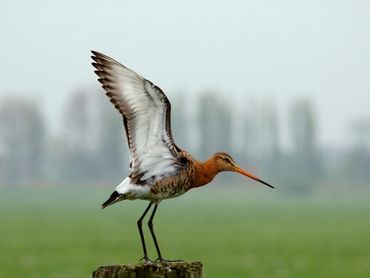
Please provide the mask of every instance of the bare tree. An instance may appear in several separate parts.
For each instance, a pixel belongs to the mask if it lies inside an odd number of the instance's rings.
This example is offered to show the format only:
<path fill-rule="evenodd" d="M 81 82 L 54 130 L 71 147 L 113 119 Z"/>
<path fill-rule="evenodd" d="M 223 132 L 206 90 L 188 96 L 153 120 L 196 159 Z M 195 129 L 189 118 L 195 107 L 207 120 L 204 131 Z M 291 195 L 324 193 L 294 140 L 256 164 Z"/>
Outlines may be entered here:
<path fill-rule="evenodd" d="M 311 190 L 315 184 L 322 175 L 322 165 L 317 144 L 316 131 L 316 125 L 313 108 L 311 102 L 305 99 L 297 101 L 294 103 L 290 111 L 290 132 L 292 141 L 293 153 L 290 159 L 289 168 L 289 182 L 291 186 L 291 190 L 306 192 Z"/>
<path fill-rule="evenodd" d="M 98 119 L 96 127 L 99 133 L 96 157 L 99 167 L 100 179 L 106 182 L 117 182 L 128 173 L 129 156 L 125 131 L 124 129 L 122 116 L 118 113 L 106 99 L 103 97 L 98 100 Z"/>
<path fill-rule="evenodd" d="M 186 116 L 187 111 L 186 110 L 187 106 L 186 103 L 187 99 L 185 98 L 185 94 L 182 92 L 178 92 L 178 94 L 174 96 L 171 102 L 172 108 L 171 118 L 171 122 L 172 132 L 177 144 L 185 149 L 189 149 L 189 122 Z"/>
<path fill-rule="evenodd" d="M 0 109 L 0 144 L 1 148 L 0 157 L 1 162 L 0 179 L 4 184 L 30 184 L 42 178 L 42 168 L 44 156 L 44 146 L 46 133 L 44 121 L 38 107 L 31 102 L 26 100 L 16 99 L 8 99 L 1 102 Z"/>
<path fill-rule="evenodd" d="M 231 113 L 230 108 L 227 102 L 219 97 L 218 94 L 207 93 L 202 95 L 199 101 L 200 102 L 199 109 L 199 115 L 201 139 L 200 149 L 201 157 L 205 159 L 216 151 L 231 151 Z"/>
<path fill-rule="evenodd" d="M 58 141 L 57 156 L 56 160 L 58 161 L 58 179 L 62 178 L 64 182 L 77 182 L 94 180 L 98 175 L 98 167 L 96 157 L 97 142 L 98 134 L 96 131 L 96 123 L 94 115 L 94 99 L 88 91 L 80 90 L 70 98 L 66 106 L 63 117 L 63 126 Z"/>
<path fill-rule="evenodd" d="M 341 176 L 342 179 L 354 182 L 359 185 L 363 184 L 367 184 L 370 180 L 370 120 L 367 118 L 363 118 L 355 120 L 351 123 L 350 127 L 350 131 L 352 135 L 352 139 L 353 143 L 345 158 L 340 170 Z"/>

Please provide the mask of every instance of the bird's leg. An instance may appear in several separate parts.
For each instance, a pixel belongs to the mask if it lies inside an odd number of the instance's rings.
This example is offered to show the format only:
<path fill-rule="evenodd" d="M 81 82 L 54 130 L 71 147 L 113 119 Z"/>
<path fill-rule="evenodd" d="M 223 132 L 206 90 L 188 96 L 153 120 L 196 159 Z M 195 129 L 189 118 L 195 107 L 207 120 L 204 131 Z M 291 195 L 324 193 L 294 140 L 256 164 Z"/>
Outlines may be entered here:
<path fill-rule="evenodd" d="M 147 251 L 146 246 L 142 229 L 142 221 L 145 217 L 147 213 L 153 204 L 151 201 L 148 206 L 137 222 L 137 224 L 140 236 L 141 241 L 144 254 L 144 257 L 140 260 L 145 260 L 145 262 L 151 262 L 147 254 Z"/>
<path fill-rule="evenodd" d="M 152 236 L 156 249 L 158 255 L 158 259 L 161 260 L 162 257 L 161 254 L 157 240 L 154 232 L 153 225 L 153 219 L 157 209 L 158 205 L 156 203 L 154 207 L 154 208 L 148 222 L 148 226 Z"/>
<path fill-rule="evenodd" d="M 163 258 L 161 254 L 157 240 L 154 232 L 153 221 L 154 216 L 158 207 L 158 206 L 157 202 L 154 207 L 151 215 L 148 222 L 148 226 L 152 236 L 156 249 L 158 255 L 158 259 L 155 261 L 166 262 L 177 262 L 182 260 L 168 260 Z"/>

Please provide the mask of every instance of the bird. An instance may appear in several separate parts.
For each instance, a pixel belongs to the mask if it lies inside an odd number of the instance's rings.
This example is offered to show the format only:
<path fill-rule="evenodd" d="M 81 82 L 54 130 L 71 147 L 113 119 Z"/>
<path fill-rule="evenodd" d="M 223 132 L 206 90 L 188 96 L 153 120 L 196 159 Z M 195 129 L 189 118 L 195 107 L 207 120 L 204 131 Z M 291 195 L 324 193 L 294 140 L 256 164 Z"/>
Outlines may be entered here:
<path fill-rule="evenodd" d="M 153 83 L 110 57 L 104 54 L 92 50 L 92 64 L 107 97 L 121 115 L 129 149 L 130 159 L 129 167 L 130 173 L 115 189 L 106 201 L 102 205 L 102 209 L 124 200 L 142 200 L 150 202 L 137 222 L 143 253 L 142 259 L 147 263 L 153 262 L 148 255 L 142 227 L 142 223 L 149 210 L 153 207 L 148 223 L 149 228 L 156 250 L 158 257 L 155 261 L 162 263 L 178 260 L 169 260 L 163 258 L 154 230 L 153 220 L 160 202 L 164 200 L 177 197 L 193 189 L 201 187 L 211 182 L 218 173 L 225 171 L 236 172 L 272 188 L 273 186 L 240 167 L 228 153 L 222 152 L 216 152 L 204 161 L 199 161 L 186 151 L 177 146 L 173 138 L 171 128 L 171 104 L 164 92 Z"/>

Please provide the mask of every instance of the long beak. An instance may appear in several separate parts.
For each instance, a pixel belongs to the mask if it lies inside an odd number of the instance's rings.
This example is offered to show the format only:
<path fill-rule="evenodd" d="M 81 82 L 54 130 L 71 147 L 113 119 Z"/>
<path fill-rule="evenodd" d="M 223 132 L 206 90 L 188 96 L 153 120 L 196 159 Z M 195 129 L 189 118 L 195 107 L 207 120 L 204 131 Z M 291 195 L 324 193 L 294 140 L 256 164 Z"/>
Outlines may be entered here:
<path fill-rule="evenodd" d="M 272 188 L 273 188 L 275 187 L 271 185 L 257 177 L 241 168 L 239 166 L 235 166 L 234 171 L 239 173 L 250 178 L 255 180 Z"/>

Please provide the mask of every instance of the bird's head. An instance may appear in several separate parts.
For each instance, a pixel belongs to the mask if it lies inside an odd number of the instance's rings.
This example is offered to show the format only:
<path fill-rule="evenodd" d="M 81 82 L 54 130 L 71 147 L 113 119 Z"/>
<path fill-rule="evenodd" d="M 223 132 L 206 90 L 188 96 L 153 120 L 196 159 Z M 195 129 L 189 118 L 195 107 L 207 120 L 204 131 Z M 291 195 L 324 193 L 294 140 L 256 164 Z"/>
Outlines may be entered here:
<path fill-rule="evenodd" d="M 271 185 L 257 177 L 238 166 L 230 155 L 226 153 L 222 152 L 218 152 L 213 155 L 213 162 L 218 172 L 225 171 L 229 171 L 236 172 L 255 180 L 272 188 L 274 188 L 275 187 Z"/>

